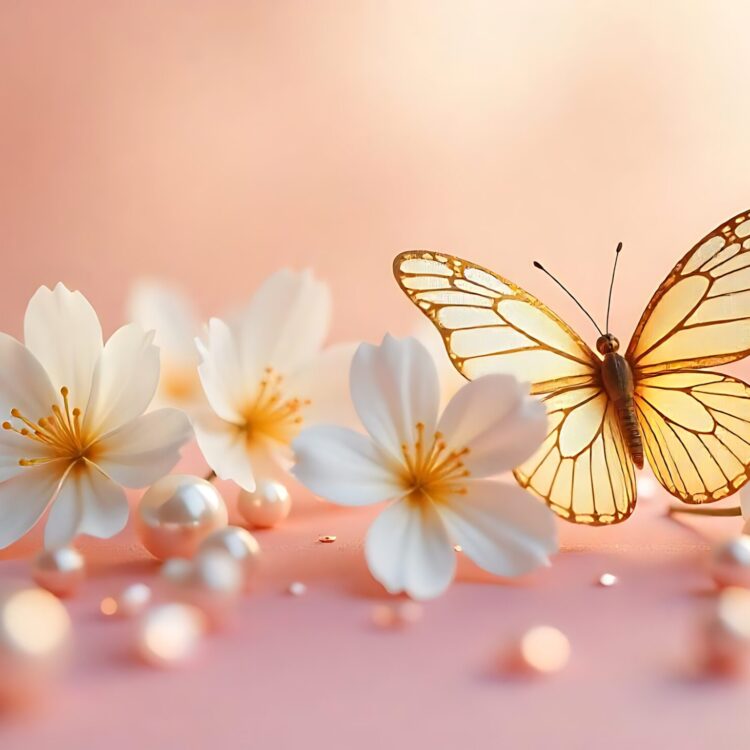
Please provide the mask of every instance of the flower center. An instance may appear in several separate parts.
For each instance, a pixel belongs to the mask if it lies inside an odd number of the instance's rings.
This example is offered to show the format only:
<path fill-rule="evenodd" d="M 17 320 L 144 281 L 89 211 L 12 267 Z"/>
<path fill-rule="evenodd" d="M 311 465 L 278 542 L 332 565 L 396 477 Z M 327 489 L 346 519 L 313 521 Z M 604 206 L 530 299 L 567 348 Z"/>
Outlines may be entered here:
<path fill-rule="evenodd" d="M 258 437 L 265 437 L 288 445 L 299 431 L 303 421 L 301 410 L 310 404 L 310 400 L 297 398 L 285 398 L 282 390 L 283 376 L 269 367 L 265 369 L 263 378 L 261 379 L 256 393 L 242 412 L 242 420 L 241 428 L 246 434 L 246 439 L 250 441 Z"/>
<path fill-rule="evenodd" d="M 71 409 L 69 402 L 69 389 L 63 386 L 60 391 L 63 401 L 63 409 L 57 404 L 51 405 L 51 415 L 42 417 L 35 421 L 27 417 L 18 408 L 13 408 L 10 413 L 11 417 L 23 424 L 22 428 L 8 421 L 3 422 L 2 427 L 38 443 L 48 449 L 50 455 L 40 457 L 19 459 L 19 466 L 31 466 L 61 458 L 76 460 L 84 457 L 89 445 L 83 433 L 81 423 L 81 410 L 77 407 Z"/>
<path fill-rule="evenodd" d="M 425 426 L 421 422 L 416 424 L 416 439 L 414 445 L 402 444 L 405 472 L 404 481 L 410 491 L 410 495 L 414 500 L 426 495 L 435 500 L 440 500 L 449 495 L 466 494 L 464 481 L 470 474 L 462 459 L 469 453 L 469 449 L 449 450 L 441 432 L 435 432 L 431 440 L 425 440 Z"/>

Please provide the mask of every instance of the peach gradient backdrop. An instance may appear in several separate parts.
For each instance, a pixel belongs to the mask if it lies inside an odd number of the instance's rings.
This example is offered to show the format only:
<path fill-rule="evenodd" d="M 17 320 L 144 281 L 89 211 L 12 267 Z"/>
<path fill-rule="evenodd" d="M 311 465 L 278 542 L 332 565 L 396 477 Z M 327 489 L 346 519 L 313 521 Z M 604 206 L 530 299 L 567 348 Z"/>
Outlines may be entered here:
<path fill-rule="evenodd" d="M 390 262 L 395 251 L 417 247 L 449 250 L 497 269 L 541 296 L 588 336 L 588 323 L 529 262 L 537 256 L 567 279 L 601 320 L 614 245 L 624 241 L 613 319 L 615 332 L 626 340 L 651 293 L 681 254 L 717 223 L 750 206 L 750 70 L 746 62 L 750 6 L 742 2 L 354 2 L 0 1 L 0 328 L 18 334 L 26 301 L 38 285 L 62 281 L 87 293 L 110 331 L 121 322 L 129 283 L 143 275 L 167 277 L 185 286 L 205 315 L 242 302 L 264 276 L 282 265 L 312 266 L 332 284 L 336 308 L 334 339 L 379 339 L 385 330 L 407 334 L 419 317 L 391 282 Z M 97 564 L 86 592 L 72 603 L 79 649 L 65 687 L 42 712 L 2 720 L 0 747 L 11 748 L 400 747 L 703 747 L 736 747 L 748 736 L 747 687 L 699 683 L 689 676 L 692 634 L 709 580 L 697 563 L 707 546 L 693 530 L 659 519 L 660 496 L 621 529 L 561 529 L 565 549 L 552 568 L 520 584 L 499 584 L 462 561 L 459 585 L 426 609 L 425 621 L 406 634 L 378 634 L 366 624 L 370 607 L 383 593 L 368 577 L 359 545 L 370 515 L 318 505 L 299 491 L 297 509 L 286 528 L 261 536 L 267 555 L 266 573 L 232 633 L 207 645 L 201 667 L 171 676 L 137 668 L 125 658 L 125 627 L 100 622 L 95 612 L 98 599 L 120 582 L 153 572 L 127 533 L 113 543 L 89 545 Z M 521 628 L 542 621 L 563 626 L 574 644 L 573 664 L 566 674 L 545 682 L 519 683 L 493 674 L 493 654 Z M 622 585 L 606 592 L 590 584 L 605 569 L 621 574 Z M 291 601 L 282 591 L 296 577 L 311 586 L 306 598 Z M 313 542 L 319 533 L 339 533 L 338 545 L 323 549 Z M 22 562 L 3 562 L 0 576 L 26 575 Z M 728 533 L 736 525 L 705 522 L 714 533 Z M 121 566 L 103 562 L 112 549 Z M 203 470 L 195 455 L 187 468 Z"/>

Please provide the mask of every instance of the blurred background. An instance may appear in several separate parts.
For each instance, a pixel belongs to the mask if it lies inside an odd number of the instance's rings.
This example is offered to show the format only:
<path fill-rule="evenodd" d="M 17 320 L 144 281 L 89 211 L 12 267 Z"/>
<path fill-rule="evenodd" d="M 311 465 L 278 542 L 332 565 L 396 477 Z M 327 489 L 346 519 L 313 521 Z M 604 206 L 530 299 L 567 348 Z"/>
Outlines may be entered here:
<path fill-rule="evenodd" d="M 398 251 L 418 247 L 447 250 L 489 266 L 545 299 L 591 340 L 594 330 L 568 300 L 530 265 L 538 257 L 570 283 L 601 321 L 615 243 L 625 242 L 613 316 L 615 332 L 625 341 L 655 288 L 680 256 L 715 225 L 750 206 L 750 69 L 746 63 L 750 5 L 742 2 L 601 2 L 573 0 L 425 2 L 165 0 L 29 2 L 0 1 L 0 245 L 3 278 L 0 329 L 20 334 L 23 308 L 36 286 L 61 280 L 86 292 L 110 331 L 122 322 L 129 285 L 138 276 L 166 277 L 186 288 L 203 314 L 217 314 L 243 301 L 265 275 L 282 265 L 311 266 L 334 287 L 336 339 L 379 339 L 385 330 L 405 334 L 419 318 L 391 280 L 391 257 Z"/>

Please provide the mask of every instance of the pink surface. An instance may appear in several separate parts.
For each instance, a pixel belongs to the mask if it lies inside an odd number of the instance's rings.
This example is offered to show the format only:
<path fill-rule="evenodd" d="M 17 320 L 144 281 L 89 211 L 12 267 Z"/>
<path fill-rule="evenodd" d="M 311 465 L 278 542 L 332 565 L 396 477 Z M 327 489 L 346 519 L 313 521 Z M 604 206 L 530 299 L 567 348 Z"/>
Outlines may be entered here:
<path fill-rule="evenodd" d="M 281 529 L 258 533 L 265 560 L 255 591 L 244 600 L 231 630 L 207 640 L 196 663 L 174 672 L 155 671 L 138 663 L 129 655 L 129 623 L 104 619 L 98 612 L 99 601 L 129 581 L 152 579 L 156 568 L 127 533 L 114 543 L 87 545 L 94 569 L 82 593 L 68 605 L 75 621 L 76 657 L 64 683 L 45 705 L 28 715 L 6 717 L 0 733 L 3 750 L 54 747 L 60 748 L 353 747 L 566 747 L 739 747 L 750 728 L 746 707 L 750 685 L 700 679 L 695 673 L 697 632 L 713 587 L 704 567 L 708 544 L 692 528 L 661 517 L 661 500 L 643 501 L 634 518 L 619 528 L 595 530 L 563 526 L 564 547 L 551 568 L 515 582 L 499 582 L 462 559 L 457 582 L 443 598 L 425 605 L 423 621 L 401 631 L 382 631 L 370 624 L 371 607 L 388 599 L 366 570 L 360 541 L 373 512 L 337 509 L 299 493 L 294 513 Z M 497 661 L 525 628 L 541 623 L 554 624 L 569 636 L 574 654 L 567 670 L 550 678 L 524 678 L 497 668 Z M 738 523 L 708 519 L 700 527 L 718 536 L 737 528 Z M 2 577 L 26 575 L 26 563 L 5 562 Z M 620 582 L 610 589 L 595 584 L 601 572 L 615 572 Z M 294 579 L 307 583 L 308 593 L 296 599 L 285 591 Z M 333 533 L 339 538 L 332 546 L 318 543 L 318 535 Z"/>
<path fill-rule="evenodd" d="M 140 275 L 162 275 L 184 285 L 204 315 L 241 304 L 265 275 L 282 265 L 311 266 L 332 284 L 336 311 L 333 339 L 372 339 L 413 330 L 418 316 L 392 283 L 390 264 L 395 251 L 416 247 L 446 249 L 492 267 L 538 294 L 589 338 L 586 320 L 529 263 L 537 256 L 569 280 L 598 318 L 602 316 L 613 247 L 624 241 L 612 326 L 624 342 L 655 288 L 679 257 L 712 227 L 749 206 L 750 157 L 746 3 L 562 2 L 243 2 L 12 2 L 0 1 L 0 258 L 3 264 L 0 329 L 20 333 L 24 305 L 39 284 L 61 281 L 88 294 L 110 332 L 120 324 L 129 284 Z M 462 561 L 458 584 L 443 598 L 426 606 L 424 621 L 402 633 L 382 633 L 369 624 L 370 607 L 384 597 L 363 566 L 361 540 L 371 512 L 337 510 L 297 492 L 298 505 L 286 527 L 260 536 L 267 560 L 255 594 L 244 601 L 234 630 L 207 643 L 200 664 L 176 674 L 153 672 L 128 660 L 126 624 L 101 621 L 97 602 L 126 581 L 148 578 L 154 571 L 130 537 L 85 546 L 97 563 L 83 594 L 71 602 L 78 651 L 64 685 L 42 711 L 1 720 L 0 748 L 398 747 L 706 747 L 737 747 L 749 736 L 748 688 L 692 678 L 693 632 L 711 585 L 701 566 L 706 544 L 690 529 L 665 520 L 645 503 L 620 529 L 561 529 L 565 548 L 551 568 L 521 582 L 499 583 Z M 549 680 L 527 681 L 494 673 L 494 658 L 525 626 L 553 623 L 569 634 L 575 654 L 567 672 Z M 620 575 L 621 585 L 605 590 L 592 584 L 604 570 Z M 0 562 L 0 577 L 25 576 L 25 562 Z M 296 600 L 283 592 L 295 578 L 307 582 L 309 594 Z M 26 556 L 40 537 L 37 532 L 4 556 Z M 701 528 L 728 533 L 738 523 L 705 521 Z M 320 533 L 338 534 L 335 545 L 316 544 Z M 733 370 L 748 377 L 747 361 Z"/>

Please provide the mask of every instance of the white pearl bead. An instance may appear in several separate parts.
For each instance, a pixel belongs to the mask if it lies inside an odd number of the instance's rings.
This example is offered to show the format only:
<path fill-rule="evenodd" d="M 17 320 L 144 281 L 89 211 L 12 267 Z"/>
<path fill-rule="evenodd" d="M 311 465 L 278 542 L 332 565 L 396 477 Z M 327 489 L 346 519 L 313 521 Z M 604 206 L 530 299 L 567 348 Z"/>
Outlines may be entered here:
<path fill-rule="evenodd" d="M 282 484 L 276 481 L 259 481 L 254 492 L 241 491 L 238 500 L 238 510 L 248 524 L 257 528 L 271 528 L 277 525 L 288 517 L 291 507 L 291 499 L 287 488 Z"/>
<path fill-rule="evenodd" d="M 63 547 L 42 551 L 34 560 L 32 567 L 32 578 L 36 584 L 59 597 L 67 597 L 73 595 L 85 578 L 85 562 L 83 556 L 75 549 L 71 547 Z"/>
<path fill-rule="evenodd" d="M 246 529 L 235 526 L 226 526 L 226 527 L 213 532 L 202 541 L 198 552 L 199 556 L 210 551 L 219 551 L 227 554 L 239 563 L 243 573 L 245 588 L 249 587 L 260 563 L 261 549 L 257 541 Z"/>
<path fill-rule="evenodd" d="M 227 524 L 228 516 L 225 504 L 217 488 L 209 482 L 196 476 L 184 475 L 168 475 L 154 483 L 141 500 L 136 517 L 139 536 L 145 547 L 157 558 L 162 560 L 171 557 L 193 557 L 204 537 Z"/>
<path fill-rule="evenodd" d="M 746 673 L 750 667 L 750 592 L 746 588 L 734 587 L 726 587 L 719 596 L 714 611 L 705 628 L 704 659 L 706 668 L 711 671 L 728 675 L 737 675 Z"/>
<path fill-rule="evenodd" d="M 71 638 L 71 621 L 63 604 L 50 592 L 37 588 L 4 587 L 0 594 L 0 703 L 10 703 L 27 699 L 41 691 L 63 666 L 69 649 Z"/>
<path fill-rule="evenodd" d="M 159 605 L 145 612 L 138 624 L 136 632 L 136 651 L 146 662 L 155 666 L 168 667 L 177 665 L 192 657 L 205 630 L 205 619 L 200 610 L 193 606 L 183 603 L 168 603 Z"/>

